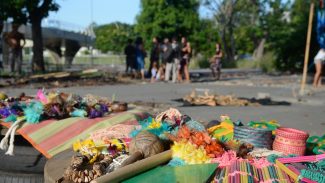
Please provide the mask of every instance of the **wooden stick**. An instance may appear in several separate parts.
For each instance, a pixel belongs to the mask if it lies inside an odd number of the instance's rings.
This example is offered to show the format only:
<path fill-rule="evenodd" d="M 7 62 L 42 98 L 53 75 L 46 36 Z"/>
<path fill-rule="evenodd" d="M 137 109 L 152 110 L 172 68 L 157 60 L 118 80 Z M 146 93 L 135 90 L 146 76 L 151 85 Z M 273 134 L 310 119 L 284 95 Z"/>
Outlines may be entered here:
<path fill-rule="evenodd" d="M 298 182 L 298 175 L 287 167 L 282 163 L 280 161 L 276 160 L 275 162 L 276 162 L 275 164 L 283 171 L 288 175 L 296 182 Z"/>
<path fill-rule="evenodd" d="M 170 150 L 163 152 L 153 156 L 147 158 L 136 162 L 116 170 L 99 178 L 92 181 L 92 183 L 105 183 L 107 182 L 112 183 L 116 183 L 121 182 L 121 181 L 131 177 L 155 167 L 168 162 L 172 157 L 172 152 L 173 151 Z"/>
<path fill-rule="evenodd" d="M 300 93 L 302 95 L 304 94 L 304 90 L 307 76 L 308 62 L 309 57 L 310 43 L 311 37 L 312 25 L 314 10 L 314 3 L 311 3 L 310 7 L 309 20 L 308 26 L 307 37 L 305 53 L 304 62 L 303 75 L 301 84 Z"/>

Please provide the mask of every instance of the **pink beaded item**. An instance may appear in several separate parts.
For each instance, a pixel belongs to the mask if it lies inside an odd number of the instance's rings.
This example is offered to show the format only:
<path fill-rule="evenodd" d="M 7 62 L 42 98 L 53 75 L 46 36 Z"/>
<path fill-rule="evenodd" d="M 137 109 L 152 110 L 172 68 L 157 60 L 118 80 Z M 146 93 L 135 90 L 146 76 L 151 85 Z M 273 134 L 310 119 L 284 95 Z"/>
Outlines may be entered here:
<path fill-rule="evenodd" d="M 288 154 L 304 155 L 305 154 L 306 146 L 306 141 L 309 136 L 309 134 L 303 131 L 291 128 L 279 128 L 275 131 L 276 135 L 275 140 L 274 139 L 273 145 L 273 149 L 277 151 L 282 152 L 287 155 Z"/>

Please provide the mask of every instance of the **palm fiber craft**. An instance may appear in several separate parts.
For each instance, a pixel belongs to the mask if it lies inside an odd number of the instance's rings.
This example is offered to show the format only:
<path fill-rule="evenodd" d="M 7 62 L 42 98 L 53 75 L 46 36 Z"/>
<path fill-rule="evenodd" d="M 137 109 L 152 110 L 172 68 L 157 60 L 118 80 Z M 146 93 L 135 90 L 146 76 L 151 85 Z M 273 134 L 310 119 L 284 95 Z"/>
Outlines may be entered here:
<path fill-rule="evenodd" d="M 301 155 L 301 156 L 305 154 L 306 146 L 306 141 L 309 136 L 306 132 L 291 128 L 281 128 L 283 127 L 276 129 L 276 136 L 273 145 L 273 149 L 277 151 L 283 152 L 285 154 L 292 154 Z"/>
<path fill-rule="evenodd" d="M 266 129 L 253 128 L 245 126 L 235 126 L 234 129 L 234 138 L 244 142 L 250 143 L 251 144 L 255 146 L 253 147 L 260 148 L 264 148 L 271 149 L 273 140 L 272 137 L 272 130 Z"/>

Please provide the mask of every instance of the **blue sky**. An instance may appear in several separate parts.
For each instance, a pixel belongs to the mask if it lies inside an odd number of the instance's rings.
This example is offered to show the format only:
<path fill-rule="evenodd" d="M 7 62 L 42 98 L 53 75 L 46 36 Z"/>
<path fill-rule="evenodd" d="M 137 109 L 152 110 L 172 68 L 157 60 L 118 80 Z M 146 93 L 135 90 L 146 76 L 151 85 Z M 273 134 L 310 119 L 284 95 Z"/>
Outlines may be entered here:
<path fill-rule="evenodd" d="M 112 22 L 117 21 L 128 23 L 135 23 L 135 18 L 138 13 L 140 9 L 140 0 L 57 0 L 57 2 L 60 6 L 59 12 L 50 13 L 48 18 L 62 21 L 76 25 L 85 26 L 89 25 L 91 21 L 91 9 L 93 9 L 93 20 L 98 24 L 103 24 Z"/>
<path fill-rule="evenodd" d="M 58 20 L 75 25 L 84 26 L 82 27 L 88 26 L 91 22 L 91 9 L 93 9 L 93 21 L 99 24 L 104 24 L 117 21 L 128 23 L 132 24 L 135 23 L 135 16 L 139 13 L 140 9 L 140 0 L 57 0 L 57 3 L 60 4 L 60 8 L 58 12 L 50 13 L 48 18 L 53 20 Z M 200 12 L 204 12 L 201 9 Z M 206 14 L 205 12 L 201 14 Z"/>

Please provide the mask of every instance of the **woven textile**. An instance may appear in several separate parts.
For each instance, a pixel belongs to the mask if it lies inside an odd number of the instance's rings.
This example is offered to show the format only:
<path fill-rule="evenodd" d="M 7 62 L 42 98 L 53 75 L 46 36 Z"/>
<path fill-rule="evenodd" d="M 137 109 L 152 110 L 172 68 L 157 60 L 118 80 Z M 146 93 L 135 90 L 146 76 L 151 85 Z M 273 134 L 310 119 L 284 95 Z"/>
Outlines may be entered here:
<path fill-rule="evenodd" d="M 251 144 L 255 146 L 253 147 L 260 148 L 264 148 L 271 149 L 272 147 L 273 140 L 272 137 L 272 131 L 267 129 L 252 128 L 243 126 L 235 126 L 234 129 L 234 138 L 244 142 L 250 143 Z"/>
<path fill-rule="evenodd" d="M 37 124 L 28 124 L 26 123 L 16 132 L 19 133 L 27 140 L 40 152 L 46 157 L 49 158 L 71 147 L 74 141 L 87 138 L 93 132 L 97 130 L 105 128 L 118 124 L 125 124 L 134 123 L 150 116 L 146 113 L 142 112 L 138 110 L 131 110 L 125 112 L 112 114 L 105 117 L 92 119 L 86 118 L 77 117 L 73 117 L 61 120 L 46 120 L 41 122 Z M 9 128 L 12 123 L 0 122 L 0 124 L 4 126 Z"/>
<path fill-rule="evenodd" d="M 273 149 L 277 151 L 282 152 L 285 154 L 291 154 L 304 155 L 306 147 L 306 141 L 309 135 L 306 132 L 291 128 L 278 128 L 276 131 L 276 137 L 273 144 Z"/>

